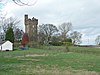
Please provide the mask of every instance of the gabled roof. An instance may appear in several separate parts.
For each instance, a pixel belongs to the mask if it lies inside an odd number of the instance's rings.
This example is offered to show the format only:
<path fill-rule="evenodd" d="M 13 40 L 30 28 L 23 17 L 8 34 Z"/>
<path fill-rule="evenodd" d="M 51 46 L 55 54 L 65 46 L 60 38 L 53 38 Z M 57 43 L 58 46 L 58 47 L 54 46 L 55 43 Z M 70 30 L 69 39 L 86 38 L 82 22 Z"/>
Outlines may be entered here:
<path fill-rule="evenodd" d="M 8 41 L 0 41 L 0 45 L 4 44 L 4 43 Z M 8 42 L 10 42 L 9 40 Z"/>

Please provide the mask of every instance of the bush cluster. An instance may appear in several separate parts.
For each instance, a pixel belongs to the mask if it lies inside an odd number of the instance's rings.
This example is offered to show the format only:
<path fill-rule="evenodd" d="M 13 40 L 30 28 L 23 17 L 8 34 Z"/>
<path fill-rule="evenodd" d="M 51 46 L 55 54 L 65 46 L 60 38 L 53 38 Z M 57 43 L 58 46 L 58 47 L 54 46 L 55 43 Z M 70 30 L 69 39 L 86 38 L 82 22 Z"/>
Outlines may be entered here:
<path fill-rule="evenodd" d="M 71 46 L 73 45 L 72 42 L 49 42 L 50 45 L 56 46 L 60 46 L 64 45 Z"/>
<path fill-rule="evenodd" d="M 63 44 L 63 42 L 49 42 L 50 45 L 57 46 L 62 46 Z"/>

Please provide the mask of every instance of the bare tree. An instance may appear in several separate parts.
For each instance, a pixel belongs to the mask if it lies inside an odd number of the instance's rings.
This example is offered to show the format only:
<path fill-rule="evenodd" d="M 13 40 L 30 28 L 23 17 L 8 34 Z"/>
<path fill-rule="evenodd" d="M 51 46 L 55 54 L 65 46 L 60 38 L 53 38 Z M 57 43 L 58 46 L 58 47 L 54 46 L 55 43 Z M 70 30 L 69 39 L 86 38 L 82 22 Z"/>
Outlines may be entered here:
<path fill-rule="evenodd" d="M 95 40 L 95 43 L 98 45 L 100 45 L 100 35 L 98 35 Z"/>
<path fill-rule="evenodd" d="M 42 45 L 45 43 L 45 39 L 46 37 L 44 33 L 43 32 L 39 32 L 38 37 L 38 42 L 41 46 Z"/>
<path fill-rule="evenodd" d="M 69 23 L 62 23 L 59 27 L 60 33 L 61 31 L 62 40 L 65 40 L 68 32 L 71 30 L 72 30 L 72 23 L 68 22 Z"/>
<path fill-rule="evenodd" d="M 26 0 L 22 1 L 24 0 L 11 0 L 16 4 L 22 6 L 26 5 L 31 6 L 35 4 L 36 4 L 37 0 L 29 0 L 31 1 Z"/>
<path fill-rule="evenodd" d="M 10 27 L 14 30 L 16 30 L 18 27 L 19 29 L 18 25 L 20 22 L 20 20 L 18 20 L 15 18 L 9 17 L 11 18 L 5 19 L 4 20 L 2 23 L 2 27 L 4 32 L 6 32 L 9 27 Z"/>
<path fill-rule="evenodd" d="M 12 0 L 14 3 L 20 6 L 26 6 L 24 5 L 31 6 L 33 5 L 36 4 L 37 0 Z M 0 3 L 4 3 L 3 4 L 7 3 L 7 0 L 0 0 Z"/>
<path fill-rule="evenodd" d="M 50 41 L 51 37 L 54 33 L 58 31 L 57 27 L 52 24 L 43 24 L 39 26 L 39 33 L 40 33 L 46 37 L 42 37 L 45 38 L 45 41 L 47 45 L 49 41 Z"/>
<path fill-rule="evenodd" d="M 80 44 L 81 42 L 82 34 L 79 32 L 75 31 L 70 34 L 70 38 L 71 38 L 74 45 L 76 44 Z"/>
<path fill-rule="evenodd" d="M 5 33 L 0 32 L 0 42 L 5 40 Z"/>
<path fill-rule="evenodd" d="M 18 41 L 23 40 L 21 39 L 23 34 L 24 34 L 23 30 L 22 30 L 18 28 L 14 31 L 14 36 L 16 41 Z"/>

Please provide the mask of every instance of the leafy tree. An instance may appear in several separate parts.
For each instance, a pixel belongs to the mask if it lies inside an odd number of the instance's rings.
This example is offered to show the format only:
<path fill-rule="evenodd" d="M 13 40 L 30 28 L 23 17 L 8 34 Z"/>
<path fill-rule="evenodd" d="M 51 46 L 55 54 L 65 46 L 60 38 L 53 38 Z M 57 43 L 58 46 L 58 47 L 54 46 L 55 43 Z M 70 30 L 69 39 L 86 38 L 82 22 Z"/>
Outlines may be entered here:
<path fill-rule="evenodd" d="M 72 39 L 71 38 L 67 38 L 66 41 L 67 42 L 71 42 L 72 44 Z"/>
<path fill-rule="evenodd" d="M 14 43 L 14 33 L 12 28 L 10 26 L 6 32 L 5 38 L 6 42 L 8 40 L 13 43 Z"/>
<path fill-rule="evenodd" d="M 72 30 L 72 23 L 68 22 L 69 23 L 62 23 L 59 27 L 59 29 L 61 33 L 62 39 L 63 41 L 66 40 L 67 33 L 71 30 Z"/>
<path fill-rule="evenodd" d="M 28 44 L 29 40 L 28 35 L 27 33 L 24 33 L 22 39 L 22 44 L 24 47 Z"/>
<path fill-rule="evenodd" d="M 82 34 L 79 32 L 75 31 L 70 34 L 70 38 L 71 38 L 74 45 L 76 44 L 80 44 L 81 42 Z"/>
<path fill-rule="evenodd" d="M 61 42 L 71 42 L 72 44 L 72 39 L 69 37 L 66 38 L 66 39 Z"/>
<path fill-rule="evenodd" d="M 98 45 L 100 45 L 100 35 L 98 35 L 95 40 L 95 43 Z"/>
<path fill-rule="evenodd" d="M 39 33 L 44 35 L 43 36 L 41 36 L 45 38 L 45 41 L 44 41 L 47 45 L 51 39 L 51 36 L 56 32 L 58 31 L 57 27 L 52 24 L 43 24 L 39 26 Z M 45 37 L 44 36 L 45 36 Z"/>

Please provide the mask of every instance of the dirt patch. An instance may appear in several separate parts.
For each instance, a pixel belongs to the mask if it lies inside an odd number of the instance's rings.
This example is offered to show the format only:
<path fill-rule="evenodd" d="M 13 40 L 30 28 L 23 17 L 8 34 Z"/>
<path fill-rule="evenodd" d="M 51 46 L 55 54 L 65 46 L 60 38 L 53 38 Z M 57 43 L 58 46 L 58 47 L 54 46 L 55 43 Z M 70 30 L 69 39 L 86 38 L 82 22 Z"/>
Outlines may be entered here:
<path fill-rule="evenodd" d="M 21 58 L 25 56 L 23 56 L 17 56 L 14 58 Z"/>
<path fill-rule="evenodd" d="M 64 71 L 56 70 L 48 70 L 42 69 L 40 70 L 34 70 L 33 73 L 39 75 L 46 75 L 44 74 L 51 75 L 99 75 L 99 73 L 88 71 L 76 70 L 78 71 L 70 70 L 62 70 Z"/>
<path fill-rule="evenodd" d="M 26 55 L 26 57 L 32 56 L 33 57 L 43 56 L 47 56 L 47 54 L 34 54 L 30 55 Z"/>
<path fill-rule="evenodd" d="M 27 54 L 29 55 L 17 56 L 14 58 L 18 58 L 29 57 L 35 57 L 44 56 L 48 56 L 48 54 Z"/>
<path fill-rule="evenodd" d="M 19 60 L 24 60 L 35 61 L 41 61 L 38 59 L 21 59 Z"/>

